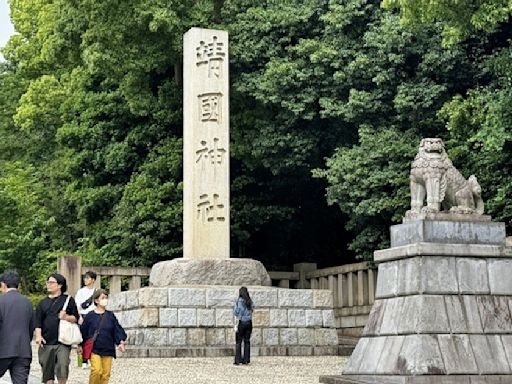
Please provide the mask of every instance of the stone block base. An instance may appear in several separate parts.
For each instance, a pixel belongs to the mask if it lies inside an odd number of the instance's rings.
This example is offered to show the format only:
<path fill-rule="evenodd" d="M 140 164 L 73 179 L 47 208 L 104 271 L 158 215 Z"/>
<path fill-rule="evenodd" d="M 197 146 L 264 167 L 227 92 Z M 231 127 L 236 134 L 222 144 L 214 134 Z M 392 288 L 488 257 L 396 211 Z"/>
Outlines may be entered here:
<path fill-rule="evenodd" d="M 479 376 L 471 375 L 458 375 L 448 376 L 444 375 L 414 376 L 403 376 L 353 375 L 342 375 L 338 376 L 320 376 L 320 383 L 329 384 L 508 384 L 512 383 L 512 375 L 483 375 Z"/>
<path fill-rule="evenodd" d="M 110 297 L 108 309 L 114 311 L 120 323 L 126 330 L 128 337 L 127 343 L 129 347 L 126 357 L 137 357 L 228 356 L 233 353 L 235 342 L 233 305 L 238 296 L 238 287 L 226 286 L 202 286 L 149 287 L 120 293 Z M 332 292 L 327 290 L 293 289 L 257 286 L 249 286 L 248 290 L 255 304 L 255 310 L 253 314 L 253 330 L 251 338 L 251 350 L 253 355 L 305 356 L 316 355 L 336 355 L 338 351 L 338 339 L 335 323 Z"/>
<path fill-rule="evenodd" d="M 262 263 L 256 260 L 250 259 L 190 259 L 179 258 L 161 262 L 154 265 L 151 270 L 150 277 L 150 282 L 153 287 L 166 287 L 174 285 L 219 285 L 242 286 L 252 285 L 257 286 L 271 286 L 271 278 Z"/>

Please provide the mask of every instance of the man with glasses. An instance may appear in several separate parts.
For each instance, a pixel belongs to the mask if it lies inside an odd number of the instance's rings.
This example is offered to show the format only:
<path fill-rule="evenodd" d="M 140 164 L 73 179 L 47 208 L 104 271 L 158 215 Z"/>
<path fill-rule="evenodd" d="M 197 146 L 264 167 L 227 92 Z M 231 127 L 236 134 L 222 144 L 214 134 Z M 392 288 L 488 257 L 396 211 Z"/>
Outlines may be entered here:
<path fill-rule="evenodd" d="M 91 271 L 87 271 L 83 277 L 84 287 L 80 288 L 75 296 L 76 302 L 80 316 L 79 323 L 81 325 L 85 316 L 96 308 L 94 303 L 93 296 L 95 291 L 95 287 L 94 287 L 97 276 L 95 272 Z M 89 363 L 87 359 L 84 359 L 82 365 L 82 369 L 89 369 Z"/>
<path fill-rule="evenodd" d="M 46 283 L 47 287 L 48 296 L 41 300 L 36 308 L 35 325 L 35 334 L 36 344 L 39 346 L 38 351 L 39 362 L 42 368 L 43 383 L 50 384 L 54 384 L 54 379 L 56 376 L 59 384 L 65 384 L 69 375 L 70 354 L 71 346 L 66 345 L 59 343 L 58 338 L 59 322 L 61 319 L 76 323 L 79 318 L 77 307 L 74 299 L 70 296 L 66 310 L 62 310 L 69 295 L 64 294 L 67 289 L 66 279 L 61 275 L 57 273 L 53 273 L 48 278 Z"/>
<path fill-rule="evenodd" d="M 6 271 L 0 277 L 0 289 L 3 293 L 0 297 L 0 379 L 9 370 L 11 378 L 12 384 L 26 384 L 28 379 L 32 357 L 31 341 L 34 329 L 32 303 L 23 295 L 18 290 L 20 281 L 20 277 L 17 272 L 11 271 Z"/>

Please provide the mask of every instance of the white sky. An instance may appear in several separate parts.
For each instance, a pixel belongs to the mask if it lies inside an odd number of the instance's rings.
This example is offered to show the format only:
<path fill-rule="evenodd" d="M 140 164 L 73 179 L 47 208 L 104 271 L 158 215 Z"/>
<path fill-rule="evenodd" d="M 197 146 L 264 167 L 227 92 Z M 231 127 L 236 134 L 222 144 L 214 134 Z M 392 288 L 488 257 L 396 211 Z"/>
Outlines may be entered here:
<path fill-rule="evenodd" d="M 8 0 L 0 0 L 0 47 L 4 47 L 10 36 L 14 33 L 14 29 L 11 23 L 9 15 L 9 7 Z M 3 57 L 0 53 L 0 60 L 3 60 Z"/>

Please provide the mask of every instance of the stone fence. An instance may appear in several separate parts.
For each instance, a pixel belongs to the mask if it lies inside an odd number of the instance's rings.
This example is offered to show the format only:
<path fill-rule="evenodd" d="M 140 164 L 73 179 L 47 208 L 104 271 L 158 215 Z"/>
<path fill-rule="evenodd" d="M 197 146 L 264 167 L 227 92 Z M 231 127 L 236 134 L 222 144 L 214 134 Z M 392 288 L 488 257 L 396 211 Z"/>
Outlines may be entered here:
<path fill-rule="evenodd" d="M 293 271 L 268 271 L 274 286 L 285 288 L 318 289 L 327 289 L 332 291 L 333 295 L 336 326 L 341 336 L 359 336 L 366 323 L 371 307 L 375 300 L 375 290 L 378 271 L 367 262 L 362 262 L 321 269 L 317 269 L 316 263 L 302 263 L 294 265 Z M 58 259 L 58 271 L 68 278 L 69 292 L 74 295 L 81 285 L 81 277 L 86 271 L 91 270 L 97 273 L 96 286 L 108 285 L 110 293 L 118 293 L 122 291 L 137 289 L 147 285 L 151 268 L 88 266 L 82 266 L 80 256 L 65 256 Z"/>

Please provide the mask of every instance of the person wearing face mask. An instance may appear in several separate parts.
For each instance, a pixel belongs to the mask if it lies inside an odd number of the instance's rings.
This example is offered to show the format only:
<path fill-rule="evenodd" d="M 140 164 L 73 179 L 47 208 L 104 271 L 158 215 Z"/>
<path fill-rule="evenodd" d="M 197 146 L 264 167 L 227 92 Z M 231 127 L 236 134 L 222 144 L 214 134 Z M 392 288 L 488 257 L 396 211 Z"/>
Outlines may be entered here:
<path fill-rule="evenodd" d="M 89 384 L 108 384 L 110 376 L 113 358 L 116 358 L 116 347 L 121 352 L 125 352 L 125 342 L 127 337 L 126 333 L 119 323 L 115 315 L 110 311 L 106 310 L 108 303 L 108 294 L 106 290 L 99 289 L 95 291 L 93 298 L 96 308 L 85 316 L 81 329 L 83 339 L 87 340 L 97 335 L 94 342 L 90 359 L 90 369 Z"/>

